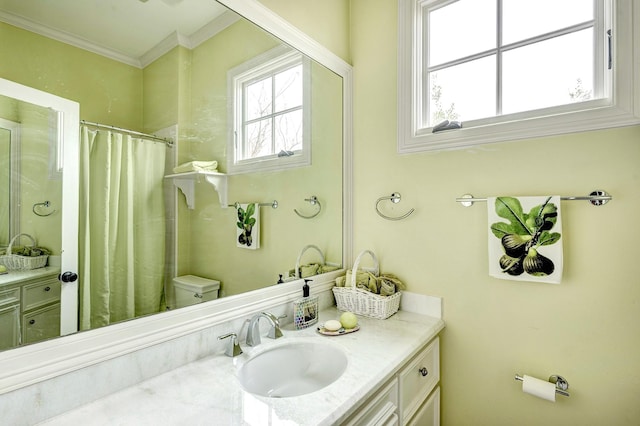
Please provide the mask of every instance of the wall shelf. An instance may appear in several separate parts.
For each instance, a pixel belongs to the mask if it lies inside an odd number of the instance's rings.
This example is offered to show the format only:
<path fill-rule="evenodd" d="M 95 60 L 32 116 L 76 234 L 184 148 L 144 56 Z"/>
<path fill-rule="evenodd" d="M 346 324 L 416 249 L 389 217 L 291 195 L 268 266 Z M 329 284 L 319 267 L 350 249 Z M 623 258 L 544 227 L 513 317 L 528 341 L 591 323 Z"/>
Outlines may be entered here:
<path fill-rule="evenodd" d="M 189 209 L 195 209 L 195 183 L 199 182 L 203 179 L 214 187 L 218 194 L 220 204 L 222 208 L 228 208 L 227 191 L 227 175 L 222 173 L 202 171 L 194 171 L 185 173 L 173 174 L 164 176 L 167 179 L 172 179 L 175 186 L 178 187 L 185 196 L 186 202 Z"/>

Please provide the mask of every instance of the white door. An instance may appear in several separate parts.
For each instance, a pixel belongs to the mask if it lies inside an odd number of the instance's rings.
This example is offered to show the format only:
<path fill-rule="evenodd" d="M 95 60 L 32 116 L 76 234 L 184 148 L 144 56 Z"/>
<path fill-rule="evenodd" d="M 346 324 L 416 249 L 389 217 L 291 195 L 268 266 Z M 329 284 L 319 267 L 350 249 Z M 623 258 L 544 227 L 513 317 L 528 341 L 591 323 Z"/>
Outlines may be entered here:
<path fill-rule="evenodd" d="M 78 331 L 77 319 L 78 315 L 78 283 L 77 279 L 78 263 L 78 202 L 79 180 L 79 103 L 3 79 L 0 79 L 0 95 L 49 109 L 52 120 L 49 127 L 54 132 L 51 138 L 49 157 L 49 170 L 42 173 L 62 173 L 62 196 L 58 214 L 62 214 L 61 221 L 61 319 L 60 329 L 63 336 Z M 22 209 L 32 209 L 23 201 Z M 47 194 L 43 193 L 41 197 L 46 198 Z M 26 230 L 21 227 L 21 232 L 26 232 Z"/>

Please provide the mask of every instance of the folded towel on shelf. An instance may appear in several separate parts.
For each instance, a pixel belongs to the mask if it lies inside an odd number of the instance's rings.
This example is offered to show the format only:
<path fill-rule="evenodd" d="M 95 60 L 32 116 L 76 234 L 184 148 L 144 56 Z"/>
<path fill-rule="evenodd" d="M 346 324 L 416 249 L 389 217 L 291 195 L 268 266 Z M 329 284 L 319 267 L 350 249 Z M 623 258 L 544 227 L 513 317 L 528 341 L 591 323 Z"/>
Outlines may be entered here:
<path fill-rule="evenodd" d="M 173 173 L 183 173 L 197 171 L 217 171 L 218 162 L 214 160 L 212 161 L 192 161 L 182 164 L 173 168 Z"/>
<path fill-rule="evenodd" d="M 562 229 L 559 196 L 525 197 L 517 197 L 504 196 L 487 198 L 488 210 L 488 232 L 489 274 L 496 278 L 511 280 L 551 283 L 560 283 L 563 269 L 563 252 L 561 239 Z"/>

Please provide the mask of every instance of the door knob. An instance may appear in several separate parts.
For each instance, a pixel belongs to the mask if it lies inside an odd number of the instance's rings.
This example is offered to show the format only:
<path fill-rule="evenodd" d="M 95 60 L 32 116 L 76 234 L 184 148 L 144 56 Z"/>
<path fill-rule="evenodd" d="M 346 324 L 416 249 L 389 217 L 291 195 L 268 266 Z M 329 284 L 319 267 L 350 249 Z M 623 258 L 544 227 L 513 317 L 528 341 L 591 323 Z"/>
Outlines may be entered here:
<path fill-rule="evenodd" d="M 58 276 L 58 279 L 63 282 L 67 283 L 69 282 L 73 282 L 77 280 L 78 276 L 77 274 L 69 271 L 67 271 Z"/>

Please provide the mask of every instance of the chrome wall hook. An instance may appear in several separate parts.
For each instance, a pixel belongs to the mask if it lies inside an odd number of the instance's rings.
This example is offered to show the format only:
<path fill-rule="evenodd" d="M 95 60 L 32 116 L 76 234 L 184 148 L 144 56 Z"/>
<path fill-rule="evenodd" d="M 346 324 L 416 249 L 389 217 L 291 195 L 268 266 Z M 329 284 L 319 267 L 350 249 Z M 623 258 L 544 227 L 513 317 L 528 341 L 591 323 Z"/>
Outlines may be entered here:
<path fill-rule="evenodd" d="M 317 205 L 318 207 L 317 211 L 313 214 L 308 216 L 304 215 L 297 211 L 297 209 L 294 209 L 294 212 L 300 217 L 306 219 L 310 219 L 315 217 L 321 212 L 322 206 L 318 199 L 315 195 L 313 195 L 309 198 L 307 198 L 303 200 L 308 202 L 313 206 Z"/>
<path fill-rule="evenodd" d="M 401 216 L 395 217 L 388 216 L 382 213 L 379 209 L 379 203 L 384 200 L 389 200 L 395 204 L 399 203 L 401 200 L 401 195 L 402 194 L 395 192 L 388 196 L 378 198 L 375 205 L 375 209 L 378 215 L 385 219 L 390 220 L 396 220 L 394 221 L 405 219 L 416 210 L 412 207 L 408 212 Z"/>
<path fill-rule="evenodd" d="M 32 208 L 33 213 L 41 217 L 46 217 L 51 215 L 57 212 L 57 210 L 52 210 L 51 212 L 47 213 L 41 213 L 37 211 L 38 209 L 36 208 L 41 207 L 48 208 L 52 205 L 51 204 L 48 200 L 41 203 L 35 203 Z"/>

